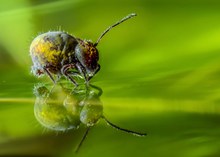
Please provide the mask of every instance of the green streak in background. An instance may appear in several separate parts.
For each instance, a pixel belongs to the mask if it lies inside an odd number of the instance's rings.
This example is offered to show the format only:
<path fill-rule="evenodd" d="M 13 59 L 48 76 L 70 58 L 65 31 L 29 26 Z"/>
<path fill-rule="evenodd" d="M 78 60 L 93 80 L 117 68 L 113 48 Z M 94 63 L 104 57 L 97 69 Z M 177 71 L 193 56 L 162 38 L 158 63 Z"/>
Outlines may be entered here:
<path fill-rule="evenodd" d="M 35 83 L 42 82 L 52 86 L 51 81 L 46 77 L 39 79 L 33 77 L 30 73 L 31 60 L 29 54 L 29 46 L 34 37 L 40 33 L 52 30 L 64 30 L 77 37 L 96 41 L 100 34 L 110 25 L 129 13 L 136 12 L 138 16 L 118 26 L 112 30 L 103 38 L 99 44 L 101 71 L 92 79 L 92 83 L 102 88 L 103 92 L 101 99 L 104 109 L 105 116 L 115 123 L 125 128 L 149 133 L 146 138 L 138 138 L 113 130 L 102 121 L 92 129 L 77 156 L 87 157 L 98 156 L 123 156 L 130 157 L 137 156 L 160 157 L 220 157 L 220 127 L 219 123 L 220 117 L 220 83 L 220 1 L 214 0 L 139 0 L 135 1 L 129 0 L 116 1 L 86 0 L 18 0 L 16 1 L 3 1 L 0 6 L 0 101 L 0 155 L 24 155 L 75 156 L 73 150 L 80 140 L 85 130 L 85 127 L 66 133 L 53 133 L 41 127 L 34 118 L 33 109 L 35 98 L 32 92 Z"/>

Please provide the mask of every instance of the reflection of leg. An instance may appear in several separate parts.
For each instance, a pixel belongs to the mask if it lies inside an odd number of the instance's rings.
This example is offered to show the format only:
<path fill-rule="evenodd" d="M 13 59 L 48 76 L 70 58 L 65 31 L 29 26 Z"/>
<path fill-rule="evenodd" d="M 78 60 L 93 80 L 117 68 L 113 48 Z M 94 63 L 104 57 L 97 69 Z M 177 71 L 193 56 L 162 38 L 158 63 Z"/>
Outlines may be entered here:
<path fill-rule="evenodd" d="M 95 89 L 97 89 L 98 93 L 98 96 L 101 96 L 103 92 L 101 88 L 97 86 L 91 84 L 88 86 L 90 86 Z"/>
<path fill-rule="evenodd" d="M 64 76 L 68 79 L 76 86 L 78 86 L 78 85 L 74 79 L 69 75 L 71 74 L 65 73 Z"/>
<path fill-rule="evenodd" d="M 63 66 L 61 70 L 61 73 L 68 79 L 76 86 L 78 85 L 75 80 L 70 76 L 72 75 L 77 75 L 77 73 L 75 72 L 70 72 L 69 70 L 76 68 L 75 67 L 75 65 L 73 64 L 67 64 Z"/>
<path fill-rule="evenodd" d="M 79 149 L 81 146 L 84 140 L 85 140 L 90 129 L 90 128 L 89 126 L 84 134 L 83 138 L 82 139 L 79 144 L 75 150 L 76 154 L 79 150 Z"/>
<path fill-rule="evenodd" d="M 59 74 L 56 79 L 57 80 L 55 80 L 49 70 L 45 67 L 43 68 L 46 73 L 53 82 L 54 83 L 51 89 L 50 88 L 49 96 L 51 94 L 54 88 L 61 77 L 60 76 Z"/>
<path fill-rule="evenodd" d="M 112 123 L 107 119 L 103 116 L 102 117 L 107 123 L 107 124 L 116 129 L 119 130 L 126 132 L 130 134 L 132 134 L 136 136 L 144 136 L 148 135 L 145 133 L 141 133 L 134 131 L 122 128 Z"/>

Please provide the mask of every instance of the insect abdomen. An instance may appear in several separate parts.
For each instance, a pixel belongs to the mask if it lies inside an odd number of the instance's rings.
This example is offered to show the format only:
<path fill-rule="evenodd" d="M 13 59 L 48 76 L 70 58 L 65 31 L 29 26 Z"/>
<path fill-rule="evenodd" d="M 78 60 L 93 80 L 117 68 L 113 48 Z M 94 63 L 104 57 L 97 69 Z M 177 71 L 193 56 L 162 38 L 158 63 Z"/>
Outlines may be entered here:
<path fill-rule="evenodd" d="M 61 69 L 62 65 L 62 64 L 69 63 L 71 59 L 71 57 L 74 57 L 74 53 L 75 47 L 78 43 L 76 39 L 73 37 L 63 32 L 47 32 L 36 37 L 33 41 L 30 47 L 30 52 L 34 64 L 34 68 L 41 69 L 45 67 L 49 69 L 52 73 L 56 73 Z"/>

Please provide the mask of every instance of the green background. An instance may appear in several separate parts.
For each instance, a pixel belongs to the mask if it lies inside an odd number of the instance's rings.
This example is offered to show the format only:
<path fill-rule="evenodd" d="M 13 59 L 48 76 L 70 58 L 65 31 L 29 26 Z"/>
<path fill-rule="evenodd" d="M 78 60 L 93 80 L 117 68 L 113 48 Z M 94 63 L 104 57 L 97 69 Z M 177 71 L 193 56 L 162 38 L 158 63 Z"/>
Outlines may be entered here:
<path fill-rule="evenodd" d="M 162 157 L 220 157 L 220 83 L 220 2 L 216 0 L 113 0 L 106 1 L 98 0 L 0 0 L 0 120 L 0 155 L 22 155 L 80 157 L 102 156 L 113 157 L 122 156 L 131 157 L 135 156 Z M 82 146 L 78 154 L 74 154 L 74 150 L 83 135 L 85 127 L 67 132 L 57 133 L 43 128 L 36 120 L 33 113 L 35 98 L 33 94 L 34 85 L 39 82 L 53 83 L 46 77 L 38 79 L 30 74 L 31 60 L 29 54 L 29 46 L 34 37 L 43 32 L 58 30 L 62 30 L 82 39 L 89 39 L 96 41 L 100 34 L 109 26 L 121 18 L 132 12 L 136 12 L 138 16 L 116 27 L 103 38 L 98 46 L 100 57 L 101 70 L 91 81 L 91 83 L 102 88 L 103 94 L 100 98 L 103 104 L 105 117 L 120 126 L 129 129 L 148 133 L 147 137 L 137 137 L 112 129 L 101 120 L 91 131 Z"/>

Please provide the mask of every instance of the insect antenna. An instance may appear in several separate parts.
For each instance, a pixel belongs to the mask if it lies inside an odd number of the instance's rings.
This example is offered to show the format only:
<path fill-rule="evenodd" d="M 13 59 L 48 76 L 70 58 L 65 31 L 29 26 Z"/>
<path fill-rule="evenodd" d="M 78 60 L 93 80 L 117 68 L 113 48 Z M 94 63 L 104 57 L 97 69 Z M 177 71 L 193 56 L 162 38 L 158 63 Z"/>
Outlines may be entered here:
<path fill-rule="evenodd" d="M 94 46 L 96 47 L 104 35 L 109 31 L 116 26 L 129 19 L 135 16 L 137 16 L 137 14 L 136 13 L 132 13 L 128 15 L 123 18 L 114 24 L 108 27 L 100 36 L 96 42 L 95 44 L 94 42 Z"/>
<path fill-rule="evenodd" d="M 80 142 L 78 146 L 76 147 L 75 152 L 76 154 L 78 152 L 83 143 L 86 138 L 89 131 L 91 127 L 88 127 L 86 131 L 83 136 L 83 137 Z"/>
<path fill-rule="evenodd" d="M 107 119 L 103 116 L 102 117 L 107 123 L 107 124 L 116 129 L 119 130 L 126 132 L 130 134 L 132 134 L 136 136 L 144 136 L 148 135 L 145 133 L 141 133 L 137 132 L 122 128 L 112 123 Z"/>

